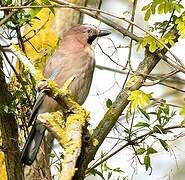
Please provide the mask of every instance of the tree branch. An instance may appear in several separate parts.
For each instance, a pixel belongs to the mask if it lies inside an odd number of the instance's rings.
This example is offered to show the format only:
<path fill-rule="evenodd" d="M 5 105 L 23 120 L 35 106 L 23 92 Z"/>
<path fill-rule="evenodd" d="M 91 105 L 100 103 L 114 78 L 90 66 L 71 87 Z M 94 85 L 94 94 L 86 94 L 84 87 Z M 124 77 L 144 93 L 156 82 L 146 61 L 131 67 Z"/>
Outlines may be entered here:
<path fill-rule="evenodd" d="M 18 143 L 18 129 L 16 120 L 14 114 L 10 111 L 11 101 L 11 95 L 9 91 L 8 92 L 8 87 L 6 83 L 5 78 L 3 71 L 3 59 L 0 53 L 0 85 L 1 89 L 0 98 L 0 125 L 2 141 L 3 146 L 6 150 L 5 152 L 4 150 L 6 168 L 7 174 L 8 179 L 11 180 L 17 179 L 18 180 L 23 180 L 24 178 L 22 165 L 20 161 L 20 153 Z M 8 108 L 8 112 L 7 112 L 3 109 L 6 107 Z"/>
<path fill-rule="evenodd" d="M 48 95 L 58 102 L 58 103 L 64 107 L 65 107 L 65 111 L 71 111 L 69 116 L 67 116 L 66 122 L 64 128 L 64 122 L 61 118 L 59 112 L 48 114 L 50 113 L 46 113 L 39 115 L 38 119 L 51 131 L 59 141 L 60 144 L 64 147 L 65 151 L 64 158 L 62 166 L 62 171 L 60 177 L 61 179 L 70 180 L 71 180 L 75 173 L 76 163 L 81 151 L 82 141 L 82 129 L 85 125 L 87 120 L 89 117 L 89 113 L 88 113 L 79 105 L 73 99 L 73 97 L 71 97 L 71 93 L 68 89 L 69 86 L 74 78 L 73 78 L 65 82 L 63 89 L 59 89 L 57 85 L 56 84 L 52 82 L 52 87 L 51 85 L 49 86 L 51 80 L 48 80 L 48 83 L 43 82 L 42 87 L 42 91 L 43 91 Z M 45 123 L 47 121 L 49 124 Z"/>

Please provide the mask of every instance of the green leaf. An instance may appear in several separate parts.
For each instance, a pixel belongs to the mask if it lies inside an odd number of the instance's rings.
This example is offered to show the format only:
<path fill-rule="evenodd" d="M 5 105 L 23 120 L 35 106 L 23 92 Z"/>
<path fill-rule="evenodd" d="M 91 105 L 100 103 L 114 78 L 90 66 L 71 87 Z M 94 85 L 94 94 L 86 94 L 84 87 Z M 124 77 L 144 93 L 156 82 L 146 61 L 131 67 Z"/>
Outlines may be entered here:
<path fill-rule="evenodd" d="M 104 163 L 104 165 L 103 163 L 104 171 L 107 171 L 112 170 L 108 167 L 107 163 Z"/>
<path fill-rule="evenodd" d="M 170 7 L 169 4 L 165 4 L 164 9 L 164 13 L 166 14 L 170 11 Z"/>
<path fill-rule="evenodd" d="M 143 109 L 139 107 L 138 106 L 139 111 L 149 120 L 150 120 L 150 117 L 148 113 Z"/>
<path fill-rule="evenodd" d="M 139 122 L 133 127 L 150 127 L 150 124 L 143 122 Z"/>
<path fill-rule="evenodd" d="M 151 6 L 151 10 L 152 14 L 155 14 L 155 6 Z"/>
<path fill-rule="evenodd" d="M 116 172 L 120 172 L 120 173 L 125 171 L 121 170 L 121 168 L 117 167 L 119 168 L 114 168 L 113 171 Z"/>
<path fill-rule="evenodd" d="M 179 14 L 183 8 L 184 9 L 183 5 L 179 4 L 177 4 L 175 5 L 175 9 Z"/>
<path fill-rule="evenodd" d="M 160 142 L 163 147 L 167 152 L 168 150 L 168 145 L 164 140 L 160 139 L 159 140 Z"/>
<path fill-rule="evenodd" d="M 141 155 L 145 153 L 146 152 L 145 148 L 140 148 L 136 150 L 136 154 L 139 155 Z"/>
<path fill-rule="evenodd" d="M 158 7 L 158 14 L 162 14 L 164 11 L 164 4 L 160 4 Z"/>
<path fill-rule="evenodd" d="M 145 6 L 140 10 L 144 11 L 147 10 L 150 6 L 150 4 L 149 4 Z"/>
<path fill-rule="evenodd" d="M 151 168 L 151 161 L 149 155 L 147 155 L 149 154 L 145 155 L 144 159 L 144 163 L 146 170 L 147 171 L 150 166 Z"/>
<path fill-rule="evenodd" d="M 162 3 L 164 1 L 162 0 L 152 0 L 152 5 L 157 6 L 157 5 Z"/>
<path fill-rule="evenodd" d="M 169 115 L 169 105 L 168 104 L 164 104 L 163 109 L 164 113 L 167 115 Z"/>
<path fill-rule="evenodd" d="M 104 178 L 102 173 L 96 169 L 92 169 L 90 172 L 91 174 L 95 176 L 98 175 L 104 180 L 106 179 Z"/>
<path fill-rule="evenodd" d="M 109 109 L 112 104 L 112 102 L 109 98 L 106 102 L 107 109 L 108 107 Z"/>
<path fill-rule="evenodd" d="M 151 154 L 157 153 L 157 151 L 153 148 L 152 147 L 148 147 L 147 149 L 147 153 L 148 155 Z"/>
<path fill-rule="evenodd" d="M 107 180 L 109 180 L 111 178 L 112 174 L 112 172 L 109 172 L 108 175 Z"/>
<path fill-rule="evenodd" d="M 155 52 L 158 47 L 157 46 L 156 42 L 152 42 L 149 48 L 149 51 L 153 53 L 154 52 Z"/>
<path fill-rule="evenodd" d="M 151 15 L 151 10 L 149 8 L 146 12 L 144 19 L 146 21 L 148 21 Z"/>
<path fill-rule="evenodd" d="M 31 17 L 33 18 L 40 12 L 42 8 L 32 8 L 30 12 Z"/>

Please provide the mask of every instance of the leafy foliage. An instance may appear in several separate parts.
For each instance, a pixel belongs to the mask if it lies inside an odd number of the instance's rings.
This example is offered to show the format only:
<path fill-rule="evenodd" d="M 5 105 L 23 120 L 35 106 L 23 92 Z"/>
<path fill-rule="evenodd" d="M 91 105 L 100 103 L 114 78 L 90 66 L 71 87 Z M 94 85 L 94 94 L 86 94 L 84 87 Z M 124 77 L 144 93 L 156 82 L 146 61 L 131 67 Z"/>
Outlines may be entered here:
<path fill-rule="evenodd" d="M 100 176 L 103 180 L 110 180 L 114 177 L 111 177 L 116 174 L 117 174 L 117 180 L 121 180 L 122 179 L 127 180 L 127 177 L 123 176 L 124 172 L 125 171 L 121 170 L 122 169 L 118 167 L 116 168 L 110 168 L 107 163 L 108 162 L 105 162 L 101 164 L 101 166 L 100 170 L 96 169 L 92 169 L 91 172 L 92 175 L 96 176 L 96 175 Z M 102 158 L 104 156 L 103 152 L 102 154 Z"/>
<path fill-rule="evenodd" d="M 163 46 L 160 42 L 156 41 L 156 39 L 149 35 L 147 36 L 140 41 L 138 48 L 138 50 L 141 48 L 143 48 L 147 46 L 149 46 L 149 51 L 153 53 L 154 52 L 158 49 L 163 49 Z"/>
<path fill-rule="evenodd" d="M 177 26 L 178 34 L 183 38 L 185 38 L 185 15 L 184 15 L 180 18 L 176 19 L 175 23 Z"/>
<path fill-rule="evenodd" d="M 151 159 L 152 155 L 158 153 L 158 148 L 162 147 L 165 151 L 169 151 L 169 147 L 167 141 L 161 138 L 160 134 L 163 134 L 163 138 L 164 138 L 164 134 L 170 133 L 171 131 L 167 129 L 164 129 L 169 126 L 170 121 L 174 116 L 175 115 L 175 111 L 171 110 L 169 105 L 167 104 L 165 100 L 161 100 L 161 101 L 156 108 L 155 111 L 149 111 L 149 112 L 145 109 L 141 107 L 138 106 L 135 110 L 137 111 L 133 113 L 131 111 L 132 116 L 130 116 L 130 121 L 128 118 L 128 124 L 132 123 L 131 124 L 131 127 L 125 127 L 125 131 L 124 131 L 126 135 L 123 136 L 133 143 L 131 143 L 133 148 L 134 148 L 135 155 L 139 158 L 141 162 L 140 163 L 145 166 L 146 171 L 150 170 L 150 174 L 151 173 L 152 167 L 152 163 Z M 146 133 L 147 135 L 147 132 L 153 132 L 152 136 L 146 136 L 140 141 L 132 142 L 132 138 L 133 139 L 138 137 L 138 133 L 142 134 Z M 140 114 L 140 116 L 135 117 L 136 112 Z M 147 138 L 151 139 L 149 140 L 151 141 L 147 141 Z M 152 138 L 153 140 L 155 142 L 152 142 Z M 137 95 L 136 98 L 137 100 Z M 151 142 L 150 144 L 148 143 Z"/>
<path fill-rule="evenodd" d="M 168 145 L 165 140 L 159 139 L 159 141 L 165 150 L 168 151 Z"/>
<path fill-rule="evenodd" d="M 17 27 L 15 26 L 22 27 L 26 25 L 29 24 L 31 25 L 32 23 L 31 21 L 34 19 L 38 19 L 37 14 L 43 9 L 41 8 L 31 8 L 31 10 L 29 12 L 25 9 L 21 9 L 10 18 L 9 19 L 5 24 L 7 27 L 13 30 Z M 32 6 L 43 5 L 53 5 L 47 0 L 41 0 L 41 1 L 39 4 L 38 1 L 24 1 L 24 4 L 22 5 L 28 5 L 28 4 Z M 2 3 L 2 5 L 6 7 L 7 6 L 16 6 L 16 1 L 8 0 L 3 0 Z M 5 12 L 1 19 L 3 19 L 8 12 L 9 11 Z M 55 13 L 53 8 L 49 8 L 53 14 Z"/>
<path fill-rule="evenodd" d="M 172 13 L 173 11 L 177 11 L 179 14 L 184 7 L 180 4 L 179 3 L 177 0 L 151 0 L 153 1 L 142 8 L 142 11 L 146 11 L 145 16 L 145 21 L 148 21 L 152 14 L 155 14 L 157 12 L 159 14 L 163 14 Z"/>
<path fill-rule="evenodd" d="M 138 50 L 141 48 L 143 48 L 147 46 L 149 47 L 149 51 L 153 53 L 154 52 L 159 49 L 160 49 L 160 50 L 164 48 L 163 44 L 171 44 L 169 45 L 174 46 L 175 44 L 174 39 L 175 41 L 175 36 L 169 33 L 167 34 L 158 40 L 157 40 L 153 37 L 149 35 L 148 35 L 140 41 L 138 48 Z"/>
<path fill-rule="evenodd" d="M 157 152 L 153 147 L 147 146 L 146 148 L 142 147 L 137 149 L 136 151 L 136 155 L 144 155 L 144 163 L 146 170 L 147 171 L 150 167 L 151 169 L 151 159 L 150 155 L 153 154 L 157 153 Z"/>

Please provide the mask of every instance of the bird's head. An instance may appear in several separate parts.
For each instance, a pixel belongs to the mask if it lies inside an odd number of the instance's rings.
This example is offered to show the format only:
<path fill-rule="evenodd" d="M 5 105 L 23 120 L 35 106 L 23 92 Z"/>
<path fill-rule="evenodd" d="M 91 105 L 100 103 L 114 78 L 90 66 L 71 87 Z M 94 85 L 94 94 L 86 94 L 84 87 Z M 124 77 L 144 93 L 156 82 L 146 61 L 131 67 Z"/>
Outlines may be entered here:
<path fill-rule="evenodd" d="M 76 39 L 80 41 L 85 44 L 85 43 L 92 44 L 93 41 L 98 37 L 106 36 L 110 34 L 110 32 L 106 30 L 101 30 L 94 26 L 90 25 L 78 25 L 73 27 L 65 33 L 64 36 L 65 37 L 71 38 L 71 37 Z"/>

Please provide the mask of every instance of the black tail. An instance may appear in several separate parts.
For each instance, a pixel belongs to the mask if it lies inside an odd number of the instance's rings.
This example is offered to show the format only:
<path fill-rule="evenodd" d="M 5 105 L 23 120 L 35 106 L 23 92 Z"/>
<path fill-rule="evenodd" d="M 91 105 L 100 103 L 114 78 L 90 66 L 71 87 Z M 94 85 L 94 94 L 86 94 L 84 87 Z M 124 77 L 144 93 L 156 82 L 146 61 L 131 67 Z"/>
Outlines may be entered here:
<path fill-rule="evenodd" d="M 40 123 L 35 122 L 27 139 L 21 154 L 21 163 L 23 163 L 27 165 L 31 165 L 34 161 L 35 160 L 40 147 L 40 145 L 42 141 L 46 128 Z"/>

